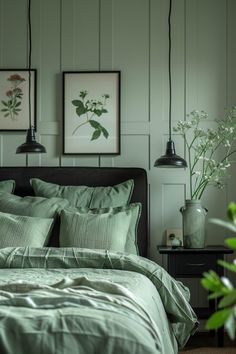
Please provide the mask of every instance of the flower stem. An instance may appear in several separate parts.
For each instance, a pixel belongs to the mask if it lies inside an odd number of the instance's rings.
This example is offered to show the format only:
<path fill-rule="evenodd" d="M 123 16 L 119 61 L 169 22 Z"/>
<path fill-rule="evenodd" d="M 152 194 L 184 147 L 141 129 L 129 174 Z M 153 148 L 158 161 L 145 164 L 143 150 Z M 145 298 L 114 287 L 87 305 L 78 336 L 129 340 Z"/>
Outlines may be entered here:
<path fill-rule="evenodd" d="M 79 128 L 84 125 L 88 123 L 89 120 L 86 120 L 86 121 L 80 124 L 73 130 L 72 135 L 74 135 Z"/>

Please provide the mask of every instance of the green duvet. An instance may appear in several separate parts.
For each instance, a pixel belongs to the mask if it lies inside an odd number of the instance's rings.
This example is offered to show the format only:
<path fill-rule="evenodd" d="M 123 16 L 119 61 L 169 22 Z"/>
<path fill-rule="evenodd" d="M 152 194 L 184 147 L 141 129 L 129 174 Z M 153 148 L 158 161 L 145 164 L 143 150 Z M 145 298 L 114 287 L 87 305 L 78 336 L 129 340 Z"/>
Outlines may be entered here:
<path fill-rule="evenodd" d="M 171 278 L 165 270 L 153 262 L 138 256 L 115 252 L 74 248 L 5 248 L 0 251 L 0 354 L 25 354 L 29 353 L 40 354 L 72 354 L 76 353 L 89 354 L 97 353 L 102 354 L 114 353 L 121 354 L 174 354 L 178 352 L 178 348 L 182 348 L 191 334 L 195 332 L 197 325 L 197 319 L 188 302 L 189 298 L 189 292 L 182 284 Z"/>

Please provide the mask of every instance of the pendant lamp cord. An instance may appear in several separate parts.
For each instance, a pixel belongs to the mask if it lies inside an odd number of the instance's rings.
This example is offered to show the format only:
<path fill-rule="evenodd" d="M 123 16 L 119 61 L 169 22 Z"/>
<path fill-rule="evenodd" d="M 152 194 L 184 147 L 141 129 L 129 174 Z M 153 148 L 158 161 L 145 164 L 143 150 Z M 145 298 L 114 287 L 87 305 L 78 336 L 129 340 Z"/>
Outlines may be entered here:
<path fill-rule="evenodd" d="M 168 66 L 169 84 L 169 141 L 171 141 L 171 121 L 172 97 L 172 91 L 171 72 L 171 18 L 172 4 L 172 0 L 170 0 L 169 5 L 168 25 L 169 33 L 168 32 L 169 37 L 169 43 L 168 62 Z"/>
<path fill-rule="evenodd" d="M 29 105 L 29 128 L 31 129 L 32 122 L 31 121 L 31 56 L 32 48 L 31 23 L 31 0 L 28 0 L 28 71 L 29 83 L 28 87 Z"/>

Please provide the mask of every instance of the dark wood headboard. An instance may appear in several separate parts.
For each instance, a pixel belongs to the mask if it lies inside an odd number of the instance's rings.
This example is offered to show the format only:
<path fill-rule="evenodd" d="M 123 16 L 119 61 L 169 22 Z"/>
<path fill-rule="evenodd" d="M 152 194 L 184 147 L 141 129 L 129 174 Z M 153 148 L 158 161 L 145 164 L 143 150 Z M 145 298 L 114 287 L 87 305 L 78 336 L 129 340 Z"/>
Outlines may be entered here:
<path fill-rule="evenodd" d="M 31 195 L 35 195 L 29 181 L 31 177 L 39 178 L 45 181 L 62 185 L 76 185 L 99 186 L 111 186 L 125 181 L 129 179 L 133 179 L 135 185 L 132 197 L 130 202 L 140 202 L 142 205 L 142 212 L 138 228 L 138 244 L 140 255 L 146 257 L 147 255 L 148 232 L 147 213 L 147 178 L 146 171 L 141 168 L 123 168 L 101 167 L 0 167 L 0 180 L 12 179 L 16 181 L 16 185 L 15 194 L 22 196 Z"/>

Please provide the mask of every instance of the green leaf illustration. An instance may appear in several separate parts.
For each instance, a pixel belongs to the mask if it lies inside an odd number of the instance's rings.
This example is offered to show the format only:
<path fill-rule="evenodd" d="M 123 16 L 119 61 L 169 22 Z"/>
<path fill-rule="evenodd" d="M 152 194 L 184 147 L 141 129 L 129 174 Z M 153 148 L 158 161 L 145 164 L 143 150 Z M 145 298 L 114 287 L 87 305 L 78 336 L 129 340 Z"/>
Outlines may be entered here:
<path fill-rule="evenodd" d="M 107 139 L 109 135 L 108 131 L 103 127 L 101 126 L 100 128 L 105 138 Z"/>
<path fill-rule="evenodd" d="M 100 117 L 103 113 L 107 113 L 107 110 L 106 109 L 102 109 L 98 110 L 100 109 L 95 109 L 94 112 L 96 115 Z"/>
<path fill-rule="evenodd" d="M 85 107 L 84 106 L 83 102 L 80 100 L 74 100 L 73 99 L 72 104 L 77 107 L 76 110 L 77 115 L 80 116 L 86 113 L 87 111 Z"/>
<path fill-rule="evenodd" d="M 99 138 L 101 134 L 101 130 L 95 130 L 92 136 L 91 141 L 94 140 L 95 140 Z"/>
<path fill-rule="evenodd" d="M 77 115 L 80 116 L 84 114 L 85 112 L 86 114 L 86 109 L 84 107 L 80 106 L 81 107 L 77 107 L 76 110 Z"/>
<path fill-rule="evenodd" d="M 2 100 L 2 102 L 1 100 L 2 104 L 8 107 L 8 106 L 7 102 L 6 102 Z"/>
<path fill-rule="evenodd" d="M 73 100 L 71 101 L 73 105 L 77 107 L 78 106 L 80 105 L 81 102 L 82 104 L 81 100 Z"/>
<path fill-rule="evenodd" d="M 90 140 L 94 140 L 98 139 L 101 135 L 107 139 L 109 135 L 108 131 L 96 120 L 93 119 L 95 115 L 98 117 L 102 116 L 102 114 L 109 112 L 104 108 L 106 104 L 106 101 L 110 96 L 107 94 L 102 95 L 102 100 L 93 99 L 89 99 L 85 100 L 85 98 L 88 94 L 87 90 L 81 90 L 79 96 L 81 99 L 75 99 L 70 102 L 75 106 L 76 113 L 79 117 L 85 114 L 84 120 L 79 124 L 76 127 L 72 132 L 72 135 L 76 134 L 79 128 L 87 124 L 89 124 L 94 130 L 92 136 Z M 17 107 L 13 107 L 14 109 Z"/>
<path fill-rule="evenodd" d="M 100 129 L 101 126 L 100 123 L 96 122 L 98 121 L 92 120 L 90 118 L 89 122 L 92 127 L 96 129 Z"/>

